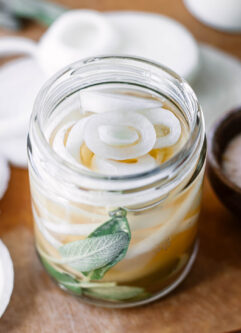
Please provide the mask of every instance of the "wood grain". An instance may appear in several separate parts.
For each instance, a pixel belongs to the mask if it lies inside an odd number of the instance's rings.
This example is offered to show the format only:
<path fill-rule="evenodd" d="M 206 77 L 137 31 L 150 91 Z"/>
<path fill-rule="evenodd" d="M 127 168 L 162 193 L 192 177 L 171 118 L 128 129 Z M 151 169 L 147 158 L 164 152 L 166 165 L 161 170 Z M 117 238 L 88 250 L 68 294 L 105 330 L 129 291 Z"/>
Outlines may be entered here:
<path fill-rule="evenodd" d="M 204 189 L 203 209 L 200 219 L 200 251 L 196 262 L 190 274 L 183 284 L 171 295 L 160 301 L 144 307 L 124 310 L 108 310 L 82 304 L 78 299 L 68 295 L 57 288 L 43 270 L 34 252 L 32 229 L 32 218 L 30 204 L 30 197 L 27 170 L 12 168 L 12 175 L 9 188 L 5 196 L 0 202 L 0 235 L 8 246 L 14 261 L 15 271 L 15 284 L 14 291 L 9 307 L 0 322 L 0 333 L 46 333 L 50 332 L 65 333 L 125 333 L 145 332 L 152 333 L 220 333 L 240 329 L 241 325 L 241 223 L 234 219 L 219 202 L 213 193 L 206 179 Z M 215 31 L 197 22 L 186 10 L 181 1 L 177 0 L 128 0 L 116 1 L 112 0 L 66 1 L 58 1 L 73 8 L 86 7 L 102 10 L 143 10 L 162 13 L 174 17 L 191 29 L 197 39 L 219 47 L 241 58 L 241 35 L 230 35 Z M 27 26 L 21 34 L 35 39 L 39 38 L 44 29 L 37 25 L 32 24 Z"/>

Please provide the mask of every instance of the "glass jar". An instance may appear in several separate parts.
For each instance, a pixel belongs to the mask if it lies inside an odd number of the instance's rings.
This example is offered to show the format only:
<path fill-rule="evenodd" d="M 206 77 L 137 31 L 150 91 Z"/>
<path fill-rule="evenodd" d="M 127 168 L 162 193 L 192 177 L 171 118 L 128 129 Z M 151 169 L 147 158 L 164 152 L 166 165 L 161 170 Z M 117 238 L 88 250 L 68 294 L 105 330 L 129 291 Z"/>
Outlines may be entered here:
<path fill-rule="evenodd" d="M 166 295 L 182 282 L 190 270 L 197 253 L 197 221 L 199 213 L 206 152 L 206 143 L 203 116 L 195 94 L 188 84 L 174 72 L 162 66 L 143 59 L 117 56 L 91 58 L 74 63 L 52 77 L 43 87 L 36 100 L 31 120 L 28 141 L 29 170 L 37 252 L 42 263 L 47 271 L 62 289 L 80 297 L 83 301 L 107 307 L 129 307 L 148 303 Z M 79 92 L 87 89 L 94 88 L 113 89 L 126 93 L 140 92 L 157 99 L 163 98 L 173 104 L 188 126 L 188 138 L 180 150 L 164 163 L 147 172 L 123 176 L 106 176 L 81 168 L 63 159 L 55 153 L 46 137 L 52 123 L 68 114 L 74 108 L 78 108 L 80 103 Z M 97 258 L 89 252 L 98 250 L 101 243 L 104 249 Z M 115 237 L 123 237 L 117 248 L 111 245 Z M 88 266 L 92 260 L 96 265 Z M 110 251 L 104 252 L 109 245 Z"/>

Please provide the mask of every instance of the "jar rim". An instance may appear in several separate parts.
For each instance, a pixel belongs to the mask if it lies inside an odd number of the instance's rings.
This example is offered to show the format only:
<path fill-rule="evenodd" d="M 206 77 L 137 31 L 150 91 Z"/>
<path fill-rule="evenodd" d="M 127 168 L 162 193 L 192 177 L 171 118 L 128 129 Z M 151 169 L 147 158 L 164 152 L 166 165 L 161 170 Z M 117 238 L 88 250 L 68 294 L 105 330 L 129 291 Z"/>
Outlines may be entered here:
<path fill-rule="evenodd" d="M 189 156 L 195 151 L 198 141 L 200 142 L 201 126 L 204 133 L 204 123 L 201 109 L 196 96 L 193 90 L 187 82 L 176 73 L 167 67 L 156 62 L 151 61 L 147 59 L 139 57 L 111 55 L 106 56 L 101 56 L 85 58 L 67 66 L 48 79 L 39 92 L 35 101 L 30 121 L 29 138 L 38 136 L 38 141 L 39 149 L 43 155 L 48 157 L 58 168 L 62 176 L 72 173 L 76 177 L 80 177 L 91 182 L 128 182 L 135 181 L 133 182 L 143 181 L 143 179 L 149 179 L 151 182 L 161 180 L 170 179 L 171 168 L 173 165 L 175 170 L 181 167 L 187 160 Z M 164 163 L 145 172 L 140 172 L 135 174 L 118 176 L 110 176 L 83 169 L 76 166 L 65 160 L 55 152 L 54 152 L 46 138 L 40 120 L 40 115 L 44 110 L 44 103 L 51 88 L 57 81 L 62 79 L 67 74 L 72 74 L 88 65 L 99 64 L 109 62 L 113 65 L 113 61 L 129 61 L 143 66 L 147 65 L 154 70 L 160 71 L 168 75 L 177 82 L 182 88 L 193 109 L 194 115 L 190 130 L 189 137 L 181 149 L 177 153 Z M 30 160 L 30 149 L 28 149 L 28 155 Z"/>

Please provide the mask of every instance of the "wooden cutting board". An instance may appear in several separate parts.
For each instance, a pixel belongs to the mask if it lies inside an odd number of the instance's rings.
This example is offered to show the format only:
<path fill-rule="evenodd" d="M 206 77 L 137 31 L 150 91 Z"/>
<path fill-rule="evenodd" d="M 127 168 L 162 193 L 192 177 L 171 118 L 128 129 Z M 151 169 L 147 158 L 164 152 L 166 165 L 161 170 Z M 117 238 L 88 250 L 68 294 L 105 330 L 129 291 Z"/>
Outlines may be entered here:
<path fill-rule="evenodd" d="M 13 168 L 9 189 L 4 198 L 0 202 L 0 236 L 9 248 L 14 263 L 15 275 L 15 282 L 13 294 L 8 308 L 0 322 L 0 333 L 121 333 L 134 333 L 138 332 L 151 333 L 220 333 L 241 328 L 241 223 L 233 218 L 218 201 L 206 180 L 204 190 L 203 210 L 200 219 L 200 250 L 192 271 L 182 285 L 166 298 L 144 307 L 122 310 L 103 309 L 83 304 L 78 299 L 66 294 L 55 285 L 43 270 L 35 254 L 32 229 L 32 219 L 27 171 Z M 119 1 L 111 0 L 55 0 L 70 7 L 91 8 L 99 10 L 142 10 L 158 12 L 175 18 L 187 26 L 198 40 L 206 42 L 219 47 L 241 58 L 241 35 L 231 35 L 215 31 L 197 22 L 186 10 L 181 0 L 123 0 Z M 30 24 L 20 34 L 37 40 L 43 32 L 43 28 L 35 24 Z M 3 30 L 0 35 L 7 34 Z"/>

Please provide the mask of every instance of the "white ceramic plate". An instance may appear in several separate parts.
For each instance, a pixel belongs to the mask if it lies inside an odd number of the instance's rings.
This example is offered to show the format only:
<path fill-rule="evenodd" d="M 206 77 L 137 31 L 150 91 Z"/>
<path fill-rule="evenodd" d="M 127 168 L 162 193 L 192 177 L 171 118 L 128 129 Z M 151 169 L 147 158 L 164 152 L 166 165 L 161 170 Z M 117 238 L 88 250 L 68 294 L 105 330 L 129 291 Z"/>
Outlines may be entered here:
<path fill-rule="evenodd" d="M 241 62 L 234 57 L 207 45 L 202 44 L 200 45 L 201 55 L 201 60 L 200 71 L 197 79 L 194 83 L 193 86 L 203 110 L 206 124 L 208 130 L 213 123 L 224 113 L 237 106 L 241 106 Z"/>
<path fill-rule="evenodd" d="M 15 165 L 26 167 L 27 165 L 26 140 L 30 115 L 32 111 L 34 101 L 37 94 L 45 80 L 45 77 L 36 61 L 32 58 L 24 57 L 10 62 L 0 68 L 0 155 L 2 155 Z"/>
<path fill-rule="evenodd" d="M 158 14 L 141 12 L 128 11 L 106 12 L 107 19 L 108 18 L 120 37 L 120 45 L 116 53 L 125 55 L 140 56 L 160 63 L 172 69 L 190 82 L 193 80 L 198 72 L 199 62 L 199 50 L 196 42 L 192 35 L 183 25 L 171 18 Z"/>

